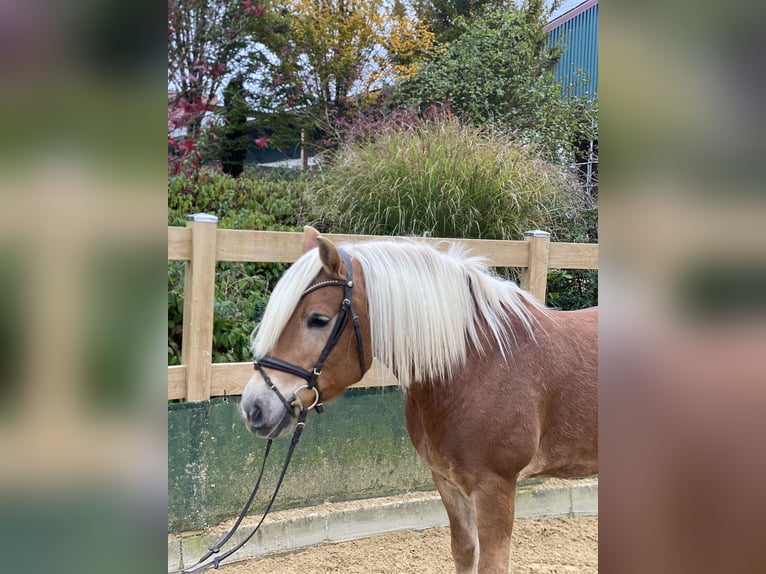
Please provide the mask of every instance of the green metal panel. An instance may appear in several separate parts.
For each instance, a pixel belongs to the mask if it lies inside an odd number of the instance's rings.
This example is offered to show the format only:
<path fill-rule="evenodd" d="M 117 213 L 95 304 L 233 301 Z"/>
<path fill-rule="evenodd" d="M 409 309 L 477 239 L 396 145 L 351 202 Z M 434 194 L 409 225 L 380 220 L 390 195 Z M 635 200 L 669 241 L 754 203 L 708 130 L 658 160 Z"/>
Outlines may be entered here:
<path fill-rule="evenodd" d="M 363 498 L 433 488 L 431 474 L 415 453 L 404 423 L 403 396 L 399 389 L 382 387 L 375 389 L 352 389 L 326 406 L 322 416 L 311 413 L 274 509 L 311 505 L 323 502 Z M 266 442 L 256 438 L 247 431 L 238 411 L 239 398 L 235 397 L 194 403 L 169 404 L 168 410 L 168 527 L 171 532 L 202 528 L 236 516 L 244 503 L 255 481 Z M 251 511 L 254 515 L 267 504 L 284 461 L 290 437 L 275 441 L 262 485 L 263 494 L 258 496 Z"/>
<path fill-rule="evenodd" d="M 574 95 L 580 96 L 588 93 L 596 95 L 598 90 L 598 3 L 569 19 L 563 18 L 564 22 L 550 30 L 550 41 L 554 44 L 561 42 L 566 48 L 555 70 L 556 79 Z M 587 78 L 587 82 L 582 82 L 583 77 Z"/>

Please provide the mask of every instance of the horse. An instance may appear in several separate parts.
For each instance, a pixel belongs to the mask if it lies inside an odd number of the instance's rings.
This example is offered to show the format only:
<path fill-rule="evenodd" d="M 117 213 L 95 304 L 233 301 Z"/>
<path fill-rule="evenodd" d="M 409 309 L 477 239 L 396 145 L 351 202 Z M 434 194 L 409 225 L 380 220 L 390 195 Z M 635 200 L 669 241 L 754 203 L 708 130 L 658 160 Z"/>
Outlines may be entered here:
<path fill-rule="evenodd" d="M 597 307 L 574 311 L 548 310 L 530 294 L 490 271 L 483 260 L 454 245 L 445 251 L 415 240 L 382 239 L 338 246 L 311 227 L 304 228 L 303 254 L 284 274 L 275 287 L 251 342 L 256 367 L 241 397 L 240 410 L 248 429 L 258 437 L 270 439 L 285 435 L 304 420 L 298 413 L 321 406 L 361 379 L 376 358 L 393 371 L 405 395 L 406 426 L 417 453 L 430 470 L 449 519 L 452 555 L 457 574 L 509 573 L 516 484 L 520 478 L 544 476 L 565 478 L 589 476 L 598 473 L 597 374 Z"/>

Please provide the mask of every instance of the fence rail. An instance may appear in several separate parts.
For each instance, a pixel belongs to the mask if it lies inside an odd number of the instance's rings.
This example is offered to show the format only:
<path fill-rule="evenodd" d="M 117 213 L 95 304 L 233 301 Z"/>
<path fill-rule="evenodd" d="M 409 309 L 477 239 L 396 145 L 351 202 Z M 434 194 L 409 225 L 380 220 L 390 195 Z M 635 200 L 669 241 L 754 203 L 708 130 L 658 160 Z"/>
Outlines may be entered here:
<path fill-rule="evenodd" d="M 216 217 L 203 214 L 188 217 L 187 227 L 168 227 L 168 259 L 186 261 L 183 319 L 182 365 L 168 367 L 168 400 L 183 399 L 189 401 L 207 400 L 212 396 L 241 395 L 252 371 L 252 363 L 212 364 L 213 317 L 216 262 L 269 262 L 292 263 L 302 255 L 302 233 L 289 232 L 249 231 L 218 229 Z M 598 269 L 598 245 L 550 242 L 548 233 L 537 231 L 526 232 L 524 241 L 423 238 L 416 238 L 444 249 L 445 243 L 460 243 L 476 255 L 485 257 L 493 267 L 521 267 L 521 286 L 544 302 L 548 269 Z M 365 377 L 354 387 L 396 386 L 396 380 L 386 368 L 376 362 Z M 360 242 L 380 238 L 376 236 L 325 234 L 334 241 Z"/>

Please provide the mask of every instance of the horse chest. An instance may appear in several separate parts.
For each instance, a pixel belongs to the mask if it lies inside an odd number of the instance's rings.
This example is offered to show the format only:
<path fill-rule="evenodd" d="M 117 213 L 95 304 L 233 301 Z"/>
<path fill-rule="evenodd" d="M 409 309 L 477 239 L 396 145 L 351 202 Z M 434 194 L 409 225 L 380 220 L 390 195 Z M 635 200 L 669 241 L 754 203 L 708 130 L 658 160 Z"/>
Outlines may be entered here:
<path fill-rule="evenodd" d="M 431 470 L 446 476 L 464 474 L 460 467 L 464 466 L 465 453 L 470 446 L 464 438 L 460 424 L 448 415 L 450 414 L 432 401 L 418 400 L 411 390 L 405 403 L 405 413 L 407 428 L 414 446 L 420 458 Z"/>

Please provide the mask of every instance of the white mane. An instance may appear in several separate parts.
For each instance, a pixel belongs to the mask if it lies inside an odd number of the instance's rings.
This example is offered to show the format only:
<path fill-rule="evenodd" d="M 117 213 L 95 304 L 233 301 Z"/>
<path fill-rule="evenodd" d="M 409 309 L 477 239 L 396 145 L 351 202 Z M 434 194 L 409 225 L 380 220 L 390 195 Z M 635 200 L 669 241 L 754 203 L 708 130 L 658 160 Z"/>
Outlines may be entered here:
<path fill-rule="evenodd" d="M 463 363 L 471 346 L 483 352 L 487 344 L 509 357 L 515 337 L 510 320 L 521 324 L 527 335 L 534 337 L 535 319 L 532 309 L 546 312 L 536 300 L 513 283 L 499 278 L 490 272 L 481 258 L 467 256 L 459 246 L 453 246 L 445 253 L 426 244 L 413 241 L 383 240 L 342 246 L 362 267 L 366 287 L 372 339 L 373 355 L 393 370 L 403 388 L 422 381 L 443 378 Z M 300 258 L 285 274 L 276 287 L 266 308 L 261 326 L 254 338 L 253 351 L 257 360 L 274 346 L 297 304 L 301 294 L 321 268 L 317 250 L 312 250 Z"/>

